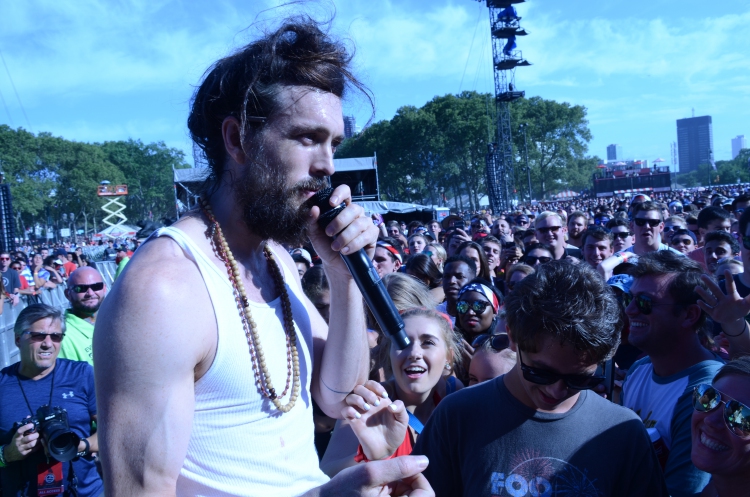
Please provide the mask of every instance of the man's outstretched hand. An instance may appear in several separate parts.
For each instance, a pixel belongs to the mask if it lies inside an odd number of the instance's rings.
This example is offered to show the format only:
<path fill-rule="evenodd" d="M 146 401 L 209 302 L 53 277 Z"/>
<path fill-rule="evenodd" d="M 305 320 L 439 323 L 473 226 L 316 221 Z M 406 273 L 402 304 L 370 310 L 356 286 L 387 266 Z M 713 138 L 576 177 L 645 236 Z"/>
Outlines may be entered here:
<path fill-rule="evenodd" d="M 424 456 L 401 456 L 393 459 L 363 463 L 346 469 L 338 474 L 326 484 L 319 488 L 305 494 L 306 497 L 384 497 L 388 496 L 433 497 L 435 494 L 425 477 L 421 474 L 428 465 L 428 459 Z"/>

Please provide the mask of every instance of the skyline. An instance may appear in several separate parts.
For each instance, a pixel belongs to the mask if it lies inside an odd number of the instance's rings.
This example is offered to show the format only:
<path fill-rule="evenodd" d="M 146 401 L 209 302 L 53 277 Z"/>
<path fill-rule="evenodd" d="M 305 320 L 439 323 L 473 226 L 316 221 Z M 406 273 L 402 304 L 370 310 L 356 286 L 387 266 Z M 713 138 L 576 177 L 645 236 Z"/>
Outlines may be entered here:
<path fill-rule="evenodd" d="M 7 2 L 0 6 L 0 50 L 6 66 L 0 68 L 0 123 L 92 143 L 133 138 L 148 142 L 160 141 L 184 151 L 192 164 L 191 145 L 185 124 L 190 97 L 204 70 L 214 61 L 254 38 L 262 22 L 272 22 L 300 6 L 278 7 L 275 1 L 246 2 L 228 0 L 213 2 L 209 10 L 197 2 L 172 0 L 111 2 L 88 0 L 67 4 L 46 0 Z M 635 0 L 624 5 L 588 0 L 570 0 L 563 5 L 552 0 L 534 0 L 516 6 L 529 36 L 517 38 L 518 47 L 533 65 L 516 71 L 516 86 L 527 95 L 587 106 L 592 135 L 588 153 L 605 159 L 608 144 L 620 144 L 626 158 L 671 160 L 670 144 L 677 141 L 676 120 L 692 116 L 712 115 L 715 160 L 731 160 L 731 138 L 749 134 L 750 110 L 744 103 L 750 95 L 750 64 L 744 54 L 750 49 L 750 39 L 742 34 L 750 18 L 750 1 L 723 1 L 708 13 L 704 3 L 691 0 L 682 1 L 678 10 L 667 0 Z M 422 106 L 435 96 L 467 90 L 494 93 L 488 11 L 484 4 L 472 0 L 435 1 L 426 10 L 423 2 L 353 2 L 303 2 L 307 10 L 324 17 L 336 10 L 332 33 L 350 40 L 356 48 L 355 69 L 376 97 L 375 121 L 391 118 L 402 105 Z M 344 115 L 354 115 L 362 128 L 371 114 L 360 97 L 344 101 Z"/>

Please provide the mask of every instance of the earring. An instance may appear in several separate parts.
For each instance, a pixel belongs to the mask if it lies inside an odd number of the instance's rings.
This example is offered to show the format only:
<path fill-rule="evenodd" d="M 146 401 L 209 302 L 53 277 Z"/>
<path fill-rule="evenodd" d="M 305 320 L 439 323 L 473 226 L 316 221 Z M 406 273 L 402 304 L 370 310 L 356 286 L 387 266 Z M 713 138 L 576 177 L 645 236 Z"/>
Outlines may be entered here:
<path fill-rule="evenodd" d="M 449 363 L 446 363 L 444 367 L 444 369 L 450 371 L 451 369 L 451 367 Z"/>

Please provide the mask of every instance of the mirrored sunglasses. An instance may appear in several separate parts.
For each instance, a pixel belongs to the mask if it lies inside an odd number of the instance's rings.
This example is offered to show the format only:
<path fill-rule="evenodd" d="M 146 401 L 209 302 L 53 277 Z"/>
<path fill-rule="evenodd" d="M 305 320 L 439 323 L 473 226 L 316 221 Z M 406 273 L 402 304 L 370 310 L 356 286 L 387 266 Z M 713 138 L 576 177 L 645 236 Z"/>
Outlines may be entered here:
<path fill-rule="evenodd" d="M 475 314 L 482 314 L 489 305 L 492 305 L 488 302 L 479 300 L 470 302 L 465 300 L 459 300 L 456 304 L 456 308 L 458 313 L 463 314 L 467 313 L 470 308 Z"/>
<path fill-rule="evenodd" d="M 710 412 L 720 405 L 719 404 L 724 403 L 723 418 L 728 429 L 736 436 L 742 438 L 746 438 L 750 436 L 750 407 L 735 400 L 723 400 L 721 392 L 710 385 L 702 384 L 695 387 L 693 394 L 693 406 L 696 411 L 703 412 Z"/>
<path fill-rule="evenodd" d="M 634 299 L 638 310 L 645 315 L 649 315 L 653 310 L 653 306 L 662 305 L 679 305 L 673 302 L 667 303 L 655 303 L 652 298 L 645 294 L 641 294 L 634 296 L 630 293 L 623 293 L 623 304 L 627 308 Z"/>
<path fill-rule="evenodd" d="M 690 238 L 688 237 L 673 237 L 670 242 L 673 245 L 683 244 L 687 246 L 691 245 L 694 241 Z"/>

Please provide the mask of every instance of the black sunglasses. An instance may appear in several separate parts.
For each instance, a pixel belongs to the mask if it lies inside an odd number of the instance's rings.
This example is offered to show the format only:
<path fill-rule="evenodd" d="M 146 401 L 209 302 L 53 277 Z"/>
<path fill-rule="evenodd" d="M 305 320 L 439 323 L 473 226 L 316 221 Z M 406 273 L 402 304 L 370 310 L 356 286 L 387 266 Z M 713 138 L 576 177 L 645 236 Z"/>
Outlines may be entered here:
<path fill-rule="evenodd" d="M 676 231 L 680 229 L 685 229 L 679 226 L 665 226 L 664 229 L 665 232 L 669 232 Z"/>
<path fill-rule="evenodd" d="M 605 379 L 605 375 L 563 375 L 548 370 L 529 367 L 523 363 L 520 350 L 518 352 L 523 377 L 528 381 L 535 384 L 544 385 L 550 385 L 562 380 L 568 388 L 576 390 L 584 390 L 593 388 L 602 383 Z"/>
<path fill-rule="evenodd" d="M 472 342 L 471 346 L 475 349 L 477 349 L 481 347 L 489 340 L 492 349 L 499 352 L 508 348 L 510 343 L 508 335 L 505 332 L 500 334 L 482 334 L 477 336 Z"/>
<path fill-rule="evenodd" d="M 55 343 L 60 343 L 64 337 L 64 333 L 47 333 L 30 331 L 26 331 L 21 334 L 28 334 L 30 341 L 35 342 L 41 342 L 45 341 L 47 337 L 50 337 L 51 341 Z"/>
<path fill-rule="evenodd" d="M 722 394 L 717 389 L 710 385 L 702 384 L 695 387 L 693 394 L 693 406 L 696 411 L 703 412 L 709 412 L 715 409 L 721 403 L 725 404 L 723 414 L 723 418 L 727 427 L 734 435 L 743 438 L 750 436 L 750 407 L 735 400 L 722 401 Z"/>
<path fill-rule="evenodd" d="M 81 284 L 72 286 L 71 289 L 76 293 L 86 293 L 90 289 L 94 291 L 101 291 L 104 287 L 104 282 L 101 282 L 88 285 Z"/>
<path fill-rule="evenodd" d="M 547 227 L 543 227 L 535 228 L 540 232 L 545 234 L 551 232 L 555 232 L 559 231 L 562 227 L 563 226 L 551 226 Z"/>
<path fill-rule="evenodd" d="M 677 245 L 681 243 L 687 246 L 691 245 L 693 242 L 692 238 L 687 237 L 681 238 L 683 237 L 673 237 L 670 243 L 673 245 Z"/>
<path fill-rule="evenodd" d="M 524 258 L 524 262 L 528 265 L 535 265 L 538 260 L 540 264 L 544 264 L 549 262 L 553 259 L 550 257 L 543 256 L 539 257 L 531 256 L 527 256 Z"/>
<path fill-rule="evenodd" d="M 471 302 L 463 300 L 459 300 L 456 304 L 456 309 L 458 313 L 463 314 L 467 313 L 469 309 L 473 310 L 475 314 L 479 315 L 483 313 L 487 307 L 491 305 L 491 304 L 485 301 L 473 301 Z"/>
<path fill-rule="evenodd" d="M 634 297 L 631 293 L 623 293 L 623 303 L 625 307 L 628 307 L 630 303 L 634 300 L 636 301 L 636 306 L 641 313 L 648 316 L 653 310 L 653 306 L 660 305 L 681 305 L 675 302 L 667 303 L 655 303 L 652 298 L 644 294 L 640 294 Z"/>
<path fill-rule="evenodd" d="M 637 226 L 641 227 L 646 226 L 644 225 L 648 223 L 649 227 L 655 227 L 659 225 L 662 221 L 657 219 L 635 218 L 634 217 L 634 222 Z"/>
<path fill-rule="evenodd" d="M 628 231 L 626 232 L 618 232 L 612 233 L 615 238 L 625 239 L 633 235 L 634 234 Z"/>

